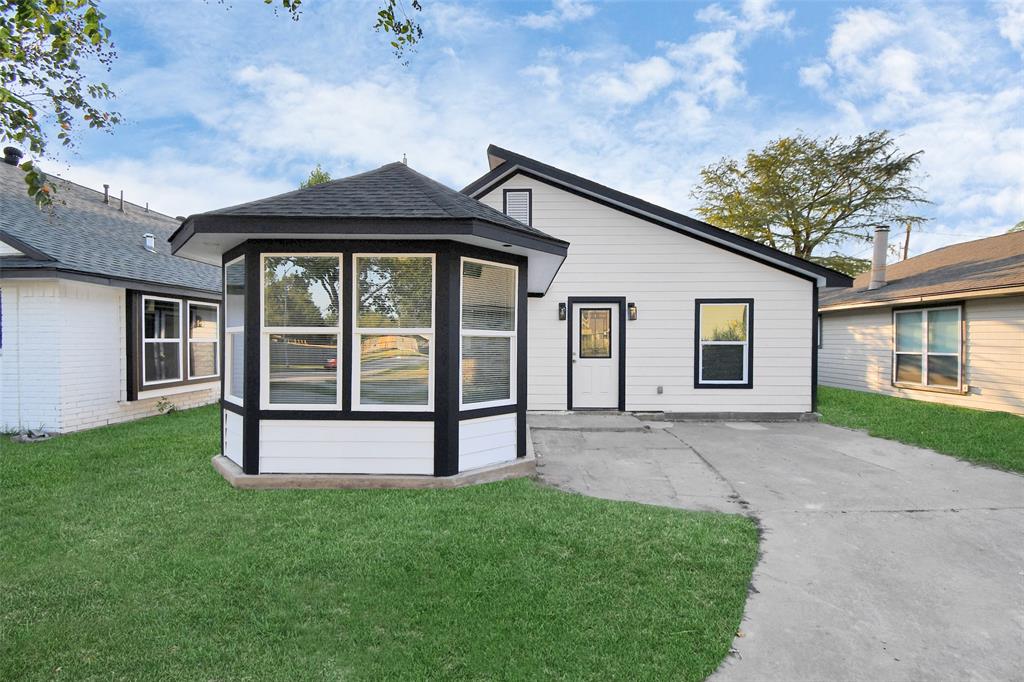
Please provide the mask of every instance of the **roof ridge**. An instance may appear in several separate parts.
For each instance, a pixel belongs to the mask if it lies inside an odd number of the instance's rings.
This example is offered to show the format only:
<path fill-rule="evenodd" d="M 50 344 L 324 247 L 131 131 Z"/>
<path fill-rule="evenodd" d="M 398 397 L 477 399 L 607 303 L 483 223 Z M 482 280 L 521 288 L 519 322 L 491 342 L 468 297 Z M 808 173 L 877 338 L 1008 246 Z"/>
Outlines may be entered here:
<path fill-rule="evenodd" d="M 101 191 L 59 175 L 43 170 L 43 174 L 48 178 L 55 178 L 61 182 L 87 191 L 99 195 L 103 195 Z M 125 199 L 124 203 L 145 212 L 174 221 L 178 221 L 176 217 L 136 203 Z"/>

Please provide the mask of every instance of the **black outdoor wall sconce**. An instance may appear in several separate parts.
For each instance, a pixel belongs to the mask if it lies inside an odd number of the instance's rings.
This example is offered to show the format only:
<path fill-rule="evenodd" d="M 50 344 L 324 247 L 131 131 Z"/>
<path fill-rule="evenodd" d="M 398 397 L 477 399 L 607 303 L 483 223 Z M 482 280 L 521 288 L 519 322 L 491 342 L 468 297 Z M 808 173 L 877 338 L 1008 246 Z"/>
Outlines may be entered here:
<path fill-rule="evenodd" d="M 561 321 L 565 321 L 567 318 L 567 308 L 566 303 L 560 302 L 558 305 L 558 319 Z"/>
<path fill-rule="evenodd" d="M 630 302 L 627 304 L 628 318 L 631 321 L 636 321 L 638 317 L 638 310 L 635 302 Z"/>

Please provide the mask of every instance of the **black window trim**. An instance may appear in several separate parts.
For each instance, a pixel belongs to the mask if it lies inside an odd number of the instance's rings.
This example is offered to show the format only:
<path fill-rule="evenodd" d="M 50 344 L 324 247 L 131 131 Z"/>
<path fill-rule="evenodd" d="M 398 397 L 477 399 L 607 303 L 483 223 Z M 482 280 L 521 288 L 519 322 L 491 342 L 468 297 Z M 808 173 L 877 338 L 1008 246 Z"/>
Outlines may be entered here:
<path fill-rule="evenodd" d="M 754 298 L 699 298 L 695 300 L 694 314 L 694 346 L 693 357 L 694 389 L 753 389 L 754 364 L 753 360 L 754 340 Z M 715 304 L 746 304 L 748 313 L 747 318 L 747 364 L 746 381 L 741 383 L 716 383 L 702 381 L 700 374 L 700 359 L 701 345 L 700 334 L 701 306 Z"/>
<path fill-rule="evenodd" d="M 220 341 L 218 343 L 217 374 L 193 379 L 188 378 L 190 372 L 188 348 L 189 344 L 188 323 L 189 303 L 214 306 L 217 310 L 218 328 L 218 340 L 220 336 L 223 314 L 221 301 L 193 295 L 174 295 L 148 290 L 126 290 L 127 307 L 127 400 L 133 401 L 152 396 L 157 396 L 159 392 L 184 386 L 210 384 L 220 381 L 223 369 L 222 360 L 219 356 L 222 349 Z M 144 350 L 144 314 L 143 303 L 144 297 L 153 297 L 177 301 L 183 314 L 179 328 L 179 339 L 182 360 L 180 380 L 144 384 Z"/>
<path fill-rule="evenodd" d="M 508 193 L 527 193 L 528 220 L 526 225 L 532 227 L 533 223 L 532 216 L 532 188 L 504 188 L 502 195 L 503 200 L 502 209 L 502 213 L 508 216 Z"/>

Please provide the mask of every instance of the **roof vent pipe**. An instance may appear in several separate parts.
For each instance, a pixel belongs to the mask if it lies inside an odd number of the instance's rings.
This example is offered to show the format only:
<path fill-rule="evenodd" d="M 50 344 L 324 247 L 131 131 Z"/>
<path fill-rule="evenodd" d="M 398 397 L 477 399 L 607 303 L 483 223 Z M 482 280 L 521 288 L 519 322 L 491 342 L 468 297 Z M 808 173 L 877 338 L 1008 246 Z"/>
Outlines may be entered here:
<path fill-rule="evenodd" d="M 23 152 L 19 149 L 12 146 L 8 146 L 3 149 L 3 160 L 6 164 L 17 166 L 23 156 Z"/>
<path fill-rule="evenodd" d="M 124 213 L 124 192 L 122 189 L 120 192 L 120 205 L 119 210 Z"/>
<path fill-rule="evenodd" d="M 103 199 L 104 204 L 109 204 L 109 184 L 104 183 L 106 184 L 103 184 L 104 190 L 104 201 Z"/>
<path fill-rule="evenodd" d="M 145 248 L 146 250 L 154 253 L 156 252 L 155 245 L 155 236 L 151 233 L 147 233 L 143 235 L 144 239 Z"/>
<path fill-rule="evenodd" d="M 880 225 L 876 227 L 875 231 L 870 283 L 867 289 L 872 290 L 886 286 L 886 266 L 888 247 L 889 227 Z"/>

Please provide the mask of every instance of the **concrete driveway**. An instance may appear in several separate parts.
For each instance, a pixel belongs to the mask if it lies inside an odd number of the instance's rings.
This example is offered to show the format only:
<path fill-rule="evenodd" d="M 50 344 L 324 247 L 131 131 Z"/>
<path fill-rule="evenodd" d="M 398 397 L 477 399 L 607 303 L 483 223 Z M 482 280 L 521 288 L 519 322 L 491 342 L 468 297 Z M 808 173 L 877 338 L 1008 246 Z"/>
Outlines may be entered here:
<path fill-rule="evenodd" d="M 713 680 L 1024 680 L 1024 477 L 974 466 L 933 452 L 817 423 L 647 423 L 628 415 L 530 415 L 530 428 L 542 480 L 557 487 L 595 496 L 686 508 L 752 514 L 764 529 L 761 556 L 734 652 L 714 675 Z"/>

